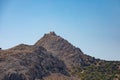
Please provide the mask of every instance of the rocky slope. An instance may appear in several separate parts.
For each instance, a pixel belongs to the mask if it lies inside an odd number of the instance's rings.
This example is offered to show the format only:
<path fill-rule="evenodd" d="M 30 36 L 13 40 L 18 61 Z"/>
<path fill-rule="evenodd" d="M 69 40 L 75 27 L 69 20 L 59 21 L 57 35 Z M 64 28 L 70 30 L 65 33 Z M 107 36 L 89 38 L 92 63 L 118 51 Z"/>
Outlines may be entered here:
<path fill-rule="evenodd" d="M 97 59 L 88 55 L 84 54 L 80 49 L 74 46 L 66 40 L 61 37 L 56 35 L 54 32 L 49 32 L 51 33 L 46 34 L 39 40 L 33 45 L 29 45 L 21 44 L 7 50 L 0 50 L 0 80 L 119 80 L 120 78 L 120 62 L 118 61 L 108 61 Z"/>
<path fill-rule="evenodd" d="M 67 76 L 69 75 L 67 71 L 66 64 L 65 66 L 64 62 L 55 57 L 50 54 L 42 47 L 30 46 L 22 44 L 20 45 L 15 47 L 8 50 L 1 50 L 0 53 L 0 80 L 42 80 L 44 76 L 45 77 L 48 76 L 52 73 L 59 73 L 64 75 Z"/>

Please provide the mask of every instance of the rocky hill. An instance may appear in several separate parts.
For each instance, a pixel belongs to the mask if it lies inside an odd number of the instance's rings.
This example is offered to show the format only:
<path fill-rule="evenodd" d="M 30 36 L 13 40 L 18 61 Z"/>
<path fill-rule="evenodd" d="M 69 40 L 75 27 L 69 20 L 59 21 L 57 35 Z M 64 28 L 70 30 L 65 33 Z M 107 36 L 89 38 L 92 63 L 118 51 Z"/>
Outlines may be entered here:
<path fill-rule="evenodd" d="M 44 35 L 39 41 L 35 43 L 35 46 L 39 46 L 37 47 L 41 46 L 44 47 L 48 51 L 52 53 L 52 55 L 56 56 L 60 59 L 64 61 L 68 67 L 79 66 L 83 66 L 88 65 L 93 62 L 94 62 L 95 58 L 84 54 L 79 48 L 77 48 L 70 43 L 66 40 L 61 37 L 56 35 L 54 32 L 50 32 L 50 33 Z M 85 62 L 88 60 L 90 63 Z"/>
<path fill-rule="evenodd" d="M 108 61 L 97 59 L 88 55 L 84 54 L 80 49 L 74 46 L 66 40 L 59 36 L 57 36 L 55 32 L 51 32 L 47 34 L 46 34 L 39 40 L 33 45 L 29 45 L 21 44 L 7 50 L 0 50 L 0 80 L 120 80 L 120 62 L 118 61 Z"/>

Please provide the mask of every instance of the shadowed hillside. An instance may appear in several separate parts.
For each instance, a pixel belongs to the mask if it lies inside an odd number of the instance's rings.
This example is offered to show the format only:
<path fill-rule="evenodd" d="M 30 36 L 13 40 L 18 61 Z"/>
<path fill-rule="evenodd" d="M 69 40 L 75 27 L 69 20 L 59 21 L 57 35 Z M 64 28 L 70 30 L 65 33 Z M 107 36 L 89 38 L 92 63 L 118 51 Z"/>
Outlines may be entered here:
<path fill-rule="evenodd" d="M 22 44 L 20 45 L 19 45 L 15 47 L 8 50 L 3 50 L 5 51 L 1 50 L 0 53 L 0 80 L 28 80 L 43 79 L 43 77 L 49 76 L 50 74 L 55 73 L 59 73 L 64 75 L 66 76 L 70 75 L 68 73 L 65 65 L 64 62 L 53 56 L 49 53 L 42 47 L 30 46 Z"/>

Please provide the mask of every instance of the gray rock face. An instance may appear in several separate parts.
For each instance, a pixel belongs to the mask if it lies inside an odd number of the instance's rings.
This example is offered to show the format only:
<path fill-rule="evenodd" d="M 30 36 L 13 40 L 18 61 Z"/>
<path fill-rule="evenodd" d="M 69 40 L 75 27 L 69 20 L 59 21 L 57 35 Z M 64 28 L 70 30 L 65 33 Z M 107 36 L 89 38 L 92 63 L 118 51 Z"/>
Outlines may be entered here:
<path fill-rule="evenodd" d="M 22 74 L 14 73 L 9 74 L 5 75 L 3 80 L 26 80 L 24 75 Z"/>
<path fill-rule="evenodd" d="M 65 65 L 64 62 L 53 56 L 49 53 L 42 47 L 28 46 L 27 46 L 22 45 L 17 46 L 11 49 L 4 51 L 0 51 L 0 60 L 1 58 L 0 67 L 0 80 L 30 80 L 41 79 L 46 76 L 50 75 L 52 73 L 60 73 L 66 75 L 68 75 L 68 73 Z M 24 48 L 22 47 L 24 46 Z"/>

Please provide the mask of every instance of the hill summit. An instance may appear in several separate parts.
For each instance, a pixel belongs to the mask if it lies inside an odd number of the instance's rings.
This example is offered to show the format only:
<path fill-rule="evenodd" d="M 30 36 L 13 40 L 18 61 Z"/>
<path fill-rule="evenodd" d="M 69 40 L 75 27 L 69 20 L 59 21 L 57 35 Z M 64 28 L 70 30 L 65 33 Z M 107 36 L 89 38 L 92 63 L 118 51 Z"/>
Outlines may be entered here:
<path fill-rule="evenodd" d="M 120 62 L 118 61 L 107 61 L 99 59 L 97 59 L 91 56 L 84 54 L 81 49 L 78 48 L 74 46 L 66 40 L 63 38 L 59 36 L 54 32 L 51 32 L 44 35 L 44 36 L 33 45 L 31 45 L 21 44 L 9 49 L 5 50 L 0 50 L 0 80 L 119 80 L 120 78 Z"/>
<path fill-rule="evenodd" d="M 74 46 L 66 40 L 59 36 L 57 36 L 55 32 L 51 32 L 47 34 L 46 34 L 39 40 L 35 43 L 35 46 L 39 46 L 37 47 L 41 46 L 43 47 L 48 51 L 52 53 L 52 55 L 56 56 L 60 59 L 64 61 L 67 65 L 68 67 L 79 66 L 86 65 L 84 64 L 89 65 L 85 63 L 86 59 L 90 59 L 88 60 L 92 62 L 94 59 L 93 57 L 88 56 L 84 54 L 83 53 L 80 49 Z"/>

